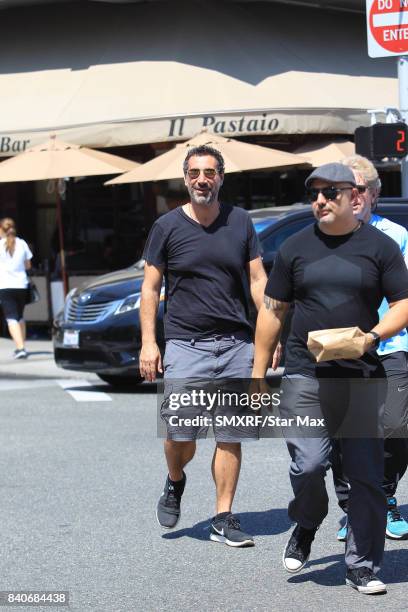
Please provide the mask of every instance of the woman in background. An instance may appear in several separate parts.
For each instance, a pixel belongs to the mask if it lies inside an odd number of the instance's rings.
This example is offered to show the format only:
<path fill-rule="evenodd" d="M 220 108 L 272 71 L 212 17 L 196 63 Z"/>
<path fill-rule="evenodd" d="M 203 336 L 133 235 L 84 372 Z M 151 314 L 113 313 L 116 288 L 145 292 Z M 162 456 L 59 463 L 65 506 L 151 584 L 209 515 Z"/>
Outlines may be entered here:
<path fill-rule="evenodd" d="M 0 300 L 4 316 L 7 322 L 9 332 L 15 344 L 14 359 L 23 359 L 27 357 L 27 353 L 25 349 L 26 328 L 23 315 L 27 297 L 28 278 L 27 272 L 31 267 L 32 254 L 26 242 L 22 239 L 17 237 L 15 222 L 10 218 L 3 218 L 1 222 L 1 235 L 4 237 L 0 239 Z"/>

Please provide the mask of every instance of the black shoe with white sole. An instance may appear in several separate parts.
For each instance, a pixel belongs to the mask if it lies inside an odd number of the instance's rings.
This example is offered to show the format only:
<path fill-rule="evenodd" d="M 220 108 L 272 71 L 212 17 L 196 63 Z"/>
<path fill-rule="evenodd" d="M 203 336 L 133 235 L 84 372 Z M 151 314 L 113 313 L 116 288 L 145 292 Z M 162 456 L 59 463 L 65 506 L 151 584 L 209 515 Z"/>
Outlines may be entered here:
<path fill-rule="evenodd" d="M 229 512 L 225 512 L 219 514 L 212 519 L 210 530 L 210 539 L 213 541 L 226 544 L 233 547 L 247 547 L 254 546 L 254 541 L 252 536 L 242 531 L 240 525 L 239 519 Z"/>
<path fill-rule="evenodd" d="M 283 565 L 286 570 L 291 573 L 297 573 L 305 566 L 309 558 L 311 549 L 311 545 L 315 537 L 318 527 L 311 529 L 306 529 L 297 524 L 286 546 L 283 555 Z"/>
<path fill-rule="evenodd" d="M 366 594 L 387 593 L 386 585 L 380 580 L 376 576 L 370 568 L 366 567 L 361 567 L 357 568 L 352 568 L 347 570 L 345 583 L 361 593 Z"/>
<path fill-rule="evenodd" d="M 168 475 L 164 489 L 157 506 L 156 516 L 159 523 L 163 528 L 171 529 L 175 527 L 180 519 L 181 513 L 180 505 L 186 482 L 186 476 L 183 471 L 183 478 L 179 481 L 171 481 Z"/>

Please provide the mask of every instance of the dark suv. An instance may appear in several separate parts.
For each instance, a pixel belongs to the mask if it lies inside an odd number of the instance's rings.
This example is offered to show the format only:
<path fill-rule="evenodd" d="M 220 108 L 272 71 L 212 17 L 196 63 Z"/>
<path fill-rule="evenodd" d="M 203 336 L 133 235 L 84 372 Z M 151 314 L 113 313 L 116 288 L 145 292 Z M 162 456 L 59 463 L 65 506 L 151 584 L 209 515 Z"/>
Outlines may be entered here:
<path fill-rule="evenodd" d="M 74 370 L 96 372 L 103 381 L 119 385 L 136 384 L 141 382 L 138 366 L 139 353 L 141 345 L 139 311 L 141 286 L 143 279 L 143 262 L 139 262 L 132 267 L 102 276 L 84 286 L 72 290 L 67 297 L 64 310 L 55 318 L 53 332 L 55 362 L 61 367 Z M 313 222 L 314 218 L 309 205 L 297 205 L 281 213 L 278 208 L 250 211 L 260 240 L 264 265 L 268 272 L 271 268 L 278 249 L 285 239 Z M 379 205 L 377 213 L 408 228 L 408 203 L 390 199 Z M 157 326 L 158 340 L 159 346 L 164 350 L 163 318 L 164 290 L 162 290 Z"/>

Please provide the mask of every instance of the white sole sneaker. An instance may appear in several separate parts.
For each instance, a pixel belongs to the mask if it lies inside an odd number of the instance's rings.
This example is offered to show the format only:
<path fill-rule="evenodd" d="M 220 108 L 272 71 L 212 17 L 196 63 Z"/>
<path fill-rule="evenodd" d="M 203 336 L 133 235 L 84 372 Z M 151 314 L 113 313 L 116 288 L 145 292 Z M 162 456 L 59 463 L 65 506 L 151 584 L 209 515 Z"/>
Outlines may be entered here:
<path fill-rule="evenodd" d="M 408 538 L 408 533 L 401 535 L 396 535 L 392 533 L 387 529 L 386 530 L 386 536 L 388 539 L 397 540 L 407 540 Z"/>
<path fill-rule="evenodd" d="M 300 566 L 296 568 L 291 568 L 286 565 L 287 560 L 285 557 L 288 545 L 287 545 L 283 553 L 282 558 L 282 563 L 285 570 L 290 573 L 294 574 L 299 572 L 305 567 L 309 560 L 310 556 L 310 554 L 306 559 Z M 297 561 L 299 560 L 295 560 L 293 561 Z"/>
<path fill-rule="evenodd" d="M 285 559 L 285 553 L 283 553 L 282 562 L 283 566 L 288 573 L 289 571 L 289 574 L 296 574 L 302 570 L 306 565 L 309 560 L 309 556 L 299 567 L 293 568 L 287 566 L 286 563 L 290 559 Z M 293 559 L 293 561 L 297 561 L 297 559 Z"/>
<path fill-rule="evenodd" d="M 252 540 L 245 540 L 241 542 L 234 542 L 230 540 L 224 536 L 212 533 L 210 533 L 210 537 L 209 535 L 210 540 L 218 543 L 222 543 L 232 547 L 250 547 L 255 545 L 254 541 Z"/>
<path fill-rule="evenodd" d="M 372 581 L 372 585 L 363 586 L 359 586 L 355 584 L 350 580 L 346 578 L 345 583 L 354 589 L 363 594 L 367 594 L 386 593 L 387 589 L 386 585 L 380 581 L 376 580 Z"/>

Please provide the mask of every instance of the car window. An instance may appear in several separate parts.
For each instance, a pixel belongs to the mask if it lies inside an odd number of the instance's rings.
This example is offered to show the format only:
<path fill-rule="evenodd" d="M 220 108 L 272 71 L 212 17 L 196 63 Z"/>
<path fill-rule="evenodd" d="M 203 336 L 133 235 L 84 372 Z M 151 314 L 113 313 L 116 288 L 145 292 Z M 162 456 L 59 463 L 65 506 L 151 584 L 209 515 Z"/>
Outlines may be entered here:
<path fill-rule="evenodd" d="M 262 256 L 266 253 L 272 253 L 277 251 L 281 245 L 287 238 L 309 225 L 314 221 L 314 217 L 310 216 L 287 223 L 280 227 L 272 227 L 265 237 L 260 239 Z M 376 213 L 387 218 L 396 223 L 400 224 L 408 229 L 408 210 L 384 210 L 380 205 Z"/>
<path fill-rule="evenodd" d="M 268 227 L 276 223 L 277 219 L 265 218 L 267 219 L 257 220 L 253 221 L 254 227 L 257 234 L 259 234 Z"/>
<path fill-rule="evenodd" d="M 289 237 L 293 234 L 299 231 L 314 221 L 314 217 L 310 216 L 310 217 L 305 218 L 289 223 L 283 227 L 274 229 L 268 236 L 261 240 L 261 245 L 262 253 L 277 251 L 281 244 Z"/>
<path fill-rule="evenodd" d="M 403 213 L 404 212 L 395 213 L 391 213 L 387 214 L 385 211 L 384 216 L 394 222 L 407 228 L 408 226 L 408 215 Z M 378 213 L 381 214 L 381 212 Z"/>

